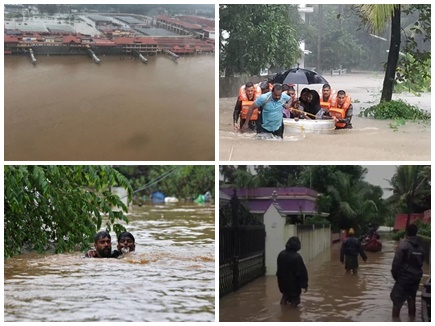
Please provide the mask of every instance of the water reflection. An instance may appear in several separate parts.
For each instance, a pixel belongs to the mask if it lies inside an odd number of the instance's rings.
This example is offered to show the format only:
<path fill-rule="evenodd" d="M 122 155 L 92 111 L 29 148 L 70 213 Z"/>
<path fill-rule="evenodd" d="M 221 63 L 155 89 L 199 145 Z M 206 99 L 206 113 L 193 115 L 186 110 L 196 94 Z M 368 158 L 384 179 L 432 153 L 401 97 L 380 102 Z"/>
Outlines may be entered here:
<path fill-rule="evenodd" d="M 367 253 L 368 257 L 367 263 L 360 262 L 360 268 L 357 275 L 346 274 L 343 266 L 339 261 L 339 244 L 335 244 L 330 249 L 321 254 L 313 261 L 306 264 L 309 274 L 309 283 L 308 292 L 302 294 L 300 308 L 292 309 L 289 305 L 283 306 L 279 304 L 281 296 L 279 292 L 275 275 L 260 278 L 247 285 L 238 291 L 220 299 L 220 321 L 249 321 L 328 322 L 347 322 L 351 321 L 378 322 L 385 322 L 392 321 L 391 315 L 392 305 L 389 295 L 394 283 L 390 273 L 396 243 L 392 241 L 384 241 L 382 253 Z M 420 290 L 417 294 L 417 321 L 421 321 L 421 293 Z M 408 321 L 407 307 L 403 306 L 401 313 L 401 321 Z M 429 266 L 425 264 L 422 285 L 429 277 Z"/>
<path fill-rule="evenodd" d="M 144 321 L 214 321 L 215 266 L 214 259 L 214 206 L 155 206 L 138 208 L 129 216 L 130 224 L 126 227 L 136 238 L 136 252 L 130 253 L 121 259 L 85 259 L 82 254 L 76 253 L 53 255 L 26 254 L 5 260 L 5 321 Z M 112 248 L 116 247 L 116 242 L 112 236 Z"/>

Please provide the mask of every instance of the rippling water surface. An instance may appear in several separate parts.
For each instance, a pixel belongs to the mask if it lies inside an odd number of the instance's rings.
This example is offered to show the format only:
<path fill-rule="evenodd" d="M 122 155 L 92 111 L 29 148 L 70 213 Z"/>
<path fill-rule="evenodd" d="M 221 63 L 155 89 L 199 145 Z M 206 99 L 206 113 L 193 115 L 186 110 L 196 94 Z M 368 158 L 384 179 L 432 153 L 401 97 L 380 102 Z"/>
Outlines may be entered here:
<path fill-rule="evenodd" d="M 57 254 L 26 254 L 5 260 L 4 307 L 5 321 L 57 321 L 79 321 L 83 322 L 104 321 L 214 321 L 215 306 L 215 265 L 214 206 L 179 206 L 150 206 L 138 208 L 129 216 L 130 222 L 126 229 L 136 237 L 136 251 L 120 259 L 92 259 L 84 258 L 82 253 Z M 112 233 L 112 249 L 116 248 L 116 239 Z"/>
<path fill-rule="evenodd" d="M 289 305 L 283 306 L 279 304 L 281 297 L 275 276 L 268 276 L 260 278 L 247 285 L 236 292 L 222 298 L 219 305 L 220 313 L 220 321 L 264 321 L 315 322 L 391 322 L 392 303 L 389 296 L 394 283 L 390 273 L 396 243 L 392 241 L 384 241 L 382 253 L 367 253 L 368 257 L 367 263 L 360 261 L 360 267 L 358 275 L 346 274 L 343 266 L 339 261 L 339 244 L 333 245 L 331 249 L 326 251 L 310 262 L 306 264 L 309 275 L 309 283 L 308 292 L 301 295 L 301 304 L 298 309 L 292 309 Z M 417 294 L 417 321 L 421 321 L 421 293 L 420 290 Z M 406 304 L 401 310 L 401 321 L 409 321 Z M 424 264 L 424 274 L 420 288 L 429 277 L 429 266 Z"/>

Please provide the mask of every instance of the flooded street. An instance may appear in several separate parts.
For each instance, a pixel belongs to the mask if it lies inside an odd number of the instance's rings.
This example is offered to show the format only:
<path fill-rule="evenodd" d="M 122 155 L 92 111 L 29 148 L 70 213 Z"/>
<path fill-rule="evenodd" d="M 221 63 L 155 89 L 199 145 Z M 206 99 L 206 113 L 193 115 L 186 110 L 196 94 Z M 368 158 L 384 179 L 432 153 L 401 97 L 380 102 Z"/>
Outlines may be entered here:
<path fill-rule="evenodd" d="M 33 66 L 27 56 L 5 56 L 5 160 L 116 160 L 214 160 L 215 82 L 215 57 L 208 55 L 182 57 L 176 62 L 163 55 L 149 57 L 148 65 L 127 57 L 123 61 L 117 56 L 100 56 L 101 64 L 95 64 L 89 56 L 37 56 L 37 65 Z"/>
<path fill-rule="evenodd" d="M 220 321 L 239 321 L 250 322 L 255 321 L 280 322 L 391 322 L 392 304 L 389 295 L 394 284 L 390 271 L 396 243 L 392 241 L 384 241 L 382 253 L 367 253 L 368 259 L 366 264 L 360 258 L 360 267 L 358 275 L 346 274 L 343 266 L 339 261 L 339 252 L 340 244 L 334 244 L 331 249 L 319 255 L 312 261 L 306 264 L 309 273 L 308 292 L 301 295 L 301 304 L 296 310 L 288 305 L 283 306 L 279 304 L 281 297 L 277 283 L 276 276 L 268 276 L 257 279 L 239 290 L 220 299 Z M 417 316 L 416 321 L 421 321 L 421 294 L 422 284 L 429 279 L 429 266 L 425 263 L 423 277 L 420 290 L 417 294 Z M 401 312 L 401 321 L 409 321 L 406 303 Z"/>
<path fill-rule="evenodd" d="M 357 74 L 340 76 L 325 76 L 335 91 L 343 89 L 352 96 L 354 115 L 352 119 L 353 129 L 349 130 L 334 130 L 327 134 L 315 134 L 303 132 L 285 133 L 284 140 L 263 140 L 255 139 L 255 134 L 250 133 L 242 134 L 234 132 L 232 121 L 236 97 L 219 99 L 219 159 L 225 161 L 252 160 L 289 161 L 306 161 L 310 160 L 321 161 L 394 161 L 398 160 L 409 161 L 428 161 L 431 157 L 431 123 L 407 122 L 398 128 L 390 127 L 397 123 L 392 120 L 379 120 L 357 117 L 360 110 L 379 103 L 382 88 L 383 76 L 377 76 L 370 74 Z M 401 99 L 431 113 L 431 93 L 425 93 L 416 95 L 407 93 L 393 94 L 393 100 Z M 319 91 L 320 86 L 300 85 L 299 89 L 305 86 Z"/>
<path fill-rule="evenodd" d="M 130 222 L 126 229 L 136 237 L 136 251 L 120 259 L 95 259 L 83 258 L 83 253 L 54 254 L 26 254 L 5 260 L 4 293 L 4 321 L 9 322 L 15 321 L 26 322 L 86 322 L 101 321 L 134 322 L 189 321 L 215 321 L 215 245 L 214 206 L 184 205 L 134 207 L 133 213 L 129 217 Z M 116 249 L 116 238 L 112 232 L 112 249 Z"/>

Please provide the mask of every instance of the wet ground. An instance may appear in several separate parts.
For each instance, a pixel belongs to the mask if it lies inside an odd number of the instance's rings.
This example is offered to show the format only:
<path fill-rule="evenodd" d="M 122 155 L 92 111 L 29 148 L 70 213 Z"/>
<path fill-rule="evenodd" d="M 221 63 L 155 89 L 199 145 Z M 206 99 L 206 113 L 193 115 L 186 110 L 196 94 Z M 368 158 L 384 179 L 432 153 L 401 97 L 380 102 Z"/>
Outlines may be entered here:
<path fill-rule="evenodd" d="M 189 321 L 215 321 L 215 245 L 214 206 L 198 205 L 193 206 L 177 205 L 145 206 L 139 208 L 135 207 L 133 213 L 129 216 L 130 222 L 127 228 L 136 238 L 136 251 L 120 259 L 97 259 L 83 258 L 83 253 L 53 254 L 26 254 L 7 259 L 4 264 L 4 321 L 9 322 L 15 321 L 24 322 L 86 322 L 101 321 L 134 322 Z M 112 250 L 116 245 L 116 238 L 112 234 Z"/>
<path fill-rule="evenodd" d="M 280 305 L 281 295 L 278 288 L 275 276 L 266 276 L 255 280 L 239 290 L 220 299 L 219 308 L 219 321 L 248 322 L 259 321 L 266 322 L 387 322 L 391 321 L 392 303 L 389 296 L 394 283 L 390 273 L 396 242 L 392 241 L 383 241 L 383 251 L 379 253 L 367 253 L 368 257 L 367 263 L 360 261 L 360 268 L 357 275 L 346 274 L 343 266 L 339 261 L 339 252 L 340 244 L 335 244 L 328 250 L 318 255 L 313 261 L 306 263 L 309 274 L 308 292 L 301 295 L 301 305 L 295 309 L 287 305 Z M 422 284 L 429 279 L 430 266 L 424 265 L 424 274 L 417 297 L 417 316 L 416 321 L 421 321 L 421 294 Z M 403 306 L 401 313 L 401 321 L 413 321 L 407 315 L 407 307 Z"/>
<path fill-rule="evenodd" d="M 225 161 L 257 161 L 261 160 L 276 161 L 319 161 L 394 161 L 398 160 L 409 161 L 428 161 L 431 157 L 431 123 L 406 122 L 406 124 L 397 128 L 391 127 L 397 123 L 391 120 L 377 120 L 358 117 L 361 108 L 366 108 L 379 103 L 382 88 L 383 76 L 372 74 L 349 75 L 326 77 L 334 90 L 343 89 L 352 96 L 354 108 L 353 130 L 336 130 L 328 134 L 311 134 L 303 132 L 286 133 L 284 140 L 258 140 L 254 134 L 241 134 L 233 131 L 232 118 L 236 98 L 219 98 L 219 159 Z M 431 108 L 431 93 L 416 95 L 407 93 L 393 94 L 393 99 L 401 99 L 420 108 L 430 112 Z M 308 86 L 319 91 L 321 85 Z M 305 85 L 300 85 L 298 89 L 302 89 Z"/>

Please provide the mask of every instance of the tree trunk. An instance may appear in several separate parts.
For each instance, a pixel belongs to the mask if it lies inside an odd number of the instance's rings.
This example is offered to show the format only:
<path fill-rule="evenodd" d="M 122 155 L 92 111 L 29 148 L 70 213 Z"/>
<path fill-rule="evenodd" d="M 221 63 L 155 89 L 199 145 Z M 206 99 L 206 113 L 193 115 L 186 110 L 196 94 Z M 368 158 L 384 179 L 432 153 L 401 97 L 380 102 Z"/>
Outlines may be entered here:
<path fill-rule="evenodd" d="M 413 212 L 413 207 L 412 200 L 410 199 L 408 199 L 407 205 L 408 210 L 407 214 L 408 212 L 405 228 L 407 228 L 410 223 L 411 216 Z"/>
<path fill-rule="evenodd" d="M 392 97 L 393 90 L 395 77 L 399 56 L 400 47 L 401 41 L 401 18 L 400 20 L 401 10 L 400 5 L 397 5 L 394 10 L 392 17 L 391 34 L 391 38 L 387 64 L 384 80 L 381 98 L 380 102 L 385 101 L 391 101 Z"/>
<path fill-rule="evenodd" d="M 321 37 L 323 30 L 323 6 L 324 5 L 320 4 L 318 6 L 318 31 L 317 50 L 317 57 L 316 70 L 318 73 L 322 73 L 321 60 Z"/>

